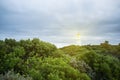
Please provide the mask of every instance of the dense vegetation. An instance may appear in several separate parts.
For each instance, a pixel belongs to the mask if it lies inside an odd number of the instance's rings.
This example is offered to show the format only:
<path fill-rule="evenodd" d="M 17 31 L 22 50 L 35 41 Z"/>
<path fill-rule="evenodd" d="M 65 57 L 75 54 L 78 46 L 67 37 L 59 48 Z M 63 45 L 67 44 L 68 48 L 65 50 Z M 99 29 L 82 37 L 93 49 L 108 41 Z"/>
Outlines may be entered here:
<path fill-rule="evenodd" d="M 10 39 L 0 40 L 0 80 L 120 80 L 120 44 L 118 45 L 110 45 L 108 41 L 104 41 L 106 42 L 99 44 L 101 45 L 88 45 L 82 46 L 72 45 L 64 47 L 59 49 L 54 45 L 50 43 L 42 41 L 36 38 L 35 38 L 31 40 L 30 39 L 17 41 L 14 39 Z"/>

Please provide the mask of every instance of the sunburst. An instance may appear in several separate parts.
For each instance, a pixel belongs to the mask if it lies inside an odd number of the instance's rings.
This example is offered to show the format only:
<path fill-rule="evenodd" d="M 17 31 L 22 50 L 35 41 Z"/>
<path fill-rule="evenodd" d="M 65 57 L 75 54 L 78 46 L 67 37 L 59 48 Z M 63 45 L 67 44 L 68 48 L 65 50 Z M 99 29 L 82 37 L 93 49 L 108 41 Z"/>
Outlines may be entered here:
<path fill-rule="evenodd" d="M 81 45 L 80 35 L 81 37 L 80 33 L 77 33 L 76 36 L 76 43 L 77 45 Z"/>

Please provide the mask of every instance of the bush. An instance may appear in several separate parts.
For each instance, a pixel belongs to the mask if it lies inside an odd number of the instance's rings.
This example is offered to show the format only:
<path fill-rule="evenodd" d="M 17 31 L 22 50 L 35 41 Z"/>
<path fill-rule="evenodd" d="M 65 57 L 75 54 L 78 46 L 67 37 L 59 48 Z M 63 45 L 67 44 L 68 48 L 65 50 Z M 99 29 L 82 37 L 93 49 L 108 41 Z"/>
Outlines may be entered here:
<path fill-rule="evenodd" d="M 27 76 L 20 75 L 18 72 L 17 74 L 15 73 L 14 72 L 12 69 L 11 71 L 9 71 L 3 75 L 4 74 L 0 74 L 0 80 L 33 80 L 31 77 Z"/>

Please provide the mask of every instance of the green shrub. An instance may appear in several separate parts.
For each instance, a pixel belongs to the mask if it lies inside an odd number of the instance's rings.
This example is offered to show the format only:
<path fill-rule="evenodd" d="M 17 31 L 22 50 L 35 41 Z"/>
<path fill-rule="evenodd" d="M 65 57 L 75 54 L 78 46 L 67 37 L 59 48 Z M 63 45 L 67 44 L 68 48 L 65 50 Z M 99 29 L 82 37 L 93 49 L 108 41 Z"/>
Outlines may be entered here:
<path fill-rule="evenodd" d="M 0 74 L 0 80 L 33 80 L 31 77 L 27 76 L 20 75 L 18 72 L 17 74 L 15 73 L 14 72 L 12 69 L 11 71 L 9 71 L 3 75 L 4 74 Z"/>

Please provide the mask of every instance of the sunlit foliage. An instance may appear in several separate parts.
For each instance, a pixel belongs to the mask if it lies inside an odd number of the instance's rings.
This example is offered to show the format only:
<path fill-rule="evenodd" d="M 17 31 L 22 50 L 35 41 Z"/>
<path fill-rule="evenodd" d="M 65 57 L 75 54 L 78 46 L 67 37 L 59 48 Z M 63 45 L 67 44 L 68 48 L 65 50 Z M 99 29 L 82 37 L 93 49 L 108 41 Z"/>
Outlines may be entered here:
<path fill-rule="evenodd" d="M 112 45 L 107 41 L 104 42 L 99 45 L 90 45 L 80 46 L 72 45 L 64 47 L 59 49 L 54 45 L 50 43 L 42 41 L 36 38 L 35 38 L 31 40 L 30 39 L 17 41 L 14 39 L 10 39 L 0 40 L 0 79 L 3 80 L 50 80 L 119 80 L 120 78 L 120 45 Z"/>

